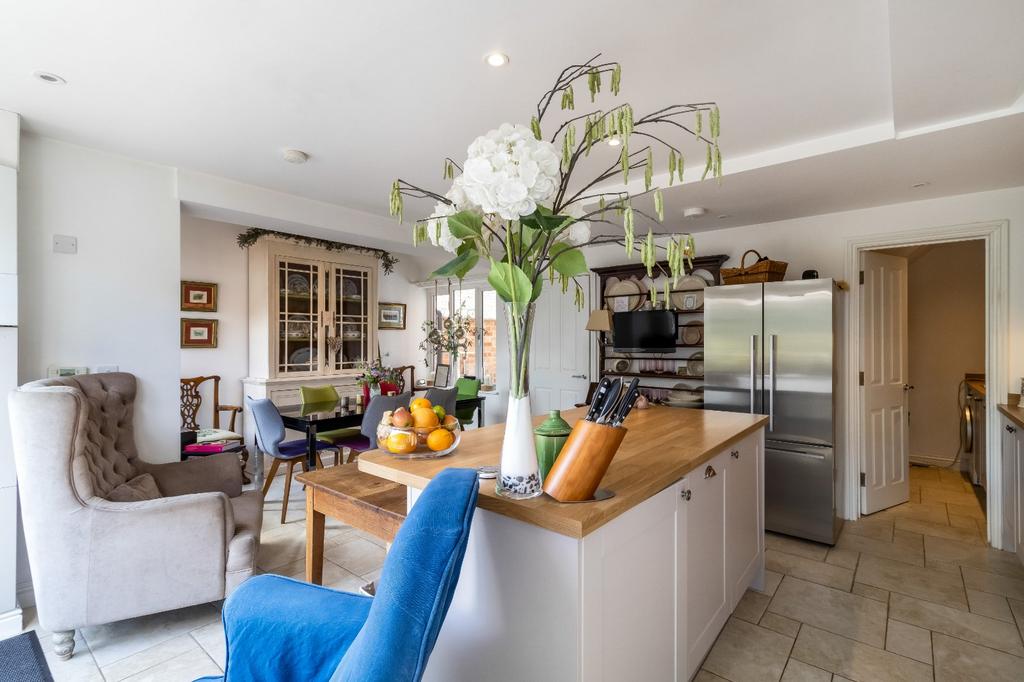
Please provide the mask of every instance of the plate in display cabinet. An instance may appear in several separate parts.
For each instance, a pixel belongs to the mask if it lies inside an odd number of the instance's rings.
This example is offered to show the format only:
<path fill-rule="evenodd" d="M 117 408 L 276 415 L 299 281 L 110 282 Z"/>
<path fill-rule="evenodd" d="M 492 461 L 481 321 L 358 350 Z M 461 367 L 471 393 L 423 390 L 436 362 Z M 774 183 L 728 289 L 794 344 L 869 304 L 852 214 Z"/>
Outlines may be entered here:
<path fill-rule="evenodd" d="M 287 283 L 287 293 L 292 294 L 308 294 L 310 290 L 309 276 L 297 273 L 293 273 L 288 276 Z"/>

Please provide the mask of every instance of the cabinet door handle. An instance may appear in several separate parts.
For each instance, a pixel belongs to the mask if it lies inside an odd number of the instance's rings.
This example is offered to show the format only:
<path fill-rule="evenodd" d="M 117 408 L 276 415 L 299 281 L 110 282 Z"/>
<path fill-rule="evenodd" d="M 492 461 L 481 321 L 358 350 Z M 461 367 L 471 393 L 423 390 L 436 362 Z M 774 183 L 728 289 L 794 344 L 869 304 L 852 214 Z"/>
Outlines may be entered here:
<path fill-rule="evenodd" d="M 681 491 L 681 498 L 685 501 L 689 501 L 691 498 L 692 494 L 691 490 L 688 489 L 686 490 Z"/>
<path fill-rule="evenodd" d="M 731 456 L 731 457 L 735 459 L 739 459 L 740 457 L 740 453 L 738 450 L 734 450 L 730 452 Z"/>
<path fill-rule="evenodd" d="M 582 379 L 586 379 L 588 375 L 584 374 L 578 374 L 576 375 L 571 375 L 571 378 Z"/>
<path fill-rule="evenodd" d="M 713 466 L 709 465 L 705 468 L 704 477 L 705 479 L 709 479 L 717 475 L 717 473 Z"/>
<path fill-rule="evenodd" d="M 1016 429 L 1012 426 L 1008 424 L 1005 426 L 1005 430 L 1009 433 L 1015 433 Z"/>

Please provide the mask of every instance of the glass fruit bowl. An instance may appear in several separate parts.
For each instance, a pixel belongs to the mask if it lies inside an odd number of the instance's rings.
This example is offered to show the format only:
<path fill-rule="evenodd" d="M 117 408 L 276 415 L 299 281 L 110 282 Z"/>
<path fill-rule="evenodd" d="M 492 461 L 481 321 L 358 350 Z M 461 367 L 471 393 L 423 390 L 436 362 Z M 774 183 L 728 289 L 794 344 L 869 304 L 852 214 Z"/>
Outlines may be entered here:
<path fill-rule="evenodd" d="M 377 428 L 377 446 L 397 459 L 437 458 L 451 454 L 457 447 L 461 439 L 462 427 L 453 415 L 448 415 L 443 419 L 432 420 L 421 417 L 418 423 L 427 425 L 416 426 L 414 422 L 397 411 L 394 413 L 386 412 Z"/>

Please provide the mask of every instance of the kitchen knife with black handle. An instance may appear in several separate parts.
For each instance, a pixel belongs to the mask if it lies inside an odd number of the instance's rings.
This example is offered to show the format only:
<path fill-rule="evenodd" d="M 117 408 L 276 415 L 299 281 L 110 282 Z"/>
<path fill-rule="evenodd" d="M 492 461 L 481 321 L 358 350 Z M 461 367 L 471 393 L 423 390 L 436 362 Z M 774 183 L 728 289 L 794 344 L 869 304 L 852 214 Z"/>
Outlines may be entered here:
<path fill-rule="evenodd" d="M 615 378 L 612 382 L 607 394 L 599 410 L 599 413 L 596 421 L 599 423 L 607 424 L 611 417 L 620 396 L 621 386 L 621 379 Z"/>
<path fill-rule="evenodd" d="M 620 426 L 634 405 L 639 394 L 638 385 L 638 378 L 633 378 L 625 392 L 619 406 L 611 420 L 611 426 L 616 427 Z"/>
<path fill-rule="evenodd" d="M 598 386 L 594 393 L 589 409 L 585 416 L 585 420 L 590 421 L 596 421 L 604 401 L 612 384 L 611 380 L 607 377 L 603 377 L 600 381 Z"/>

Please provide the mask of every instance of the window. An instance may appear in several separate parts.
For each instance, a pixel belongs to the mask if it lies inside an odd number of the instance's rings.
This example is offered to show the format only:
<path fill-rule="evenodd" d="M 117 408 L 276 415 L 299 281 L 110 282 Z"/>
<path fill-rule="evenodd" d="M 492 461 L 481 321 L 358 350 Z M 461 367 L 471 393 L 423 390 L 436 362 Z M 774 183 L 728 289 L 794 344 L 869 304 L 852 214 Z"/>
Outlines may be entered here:
<path fill-rule="evenodd" d="M 497 299 L 494 290 L 477 288 L 463 288 L 444 294 L 438 293 L 434 298 L 433 308 L 436 322 L 440 323 L 455 311 L 460 309 L 471 320 L 470 331 L 470 338 L 467 350 L 459 358 L 458 376 L 476 376 L 485 383 L 494 384 L 497 376 Z M 451 365 L 448 353 L 440 353 L 439 357 L 431 359 L 431 370 L 438 362 Z"/>

